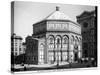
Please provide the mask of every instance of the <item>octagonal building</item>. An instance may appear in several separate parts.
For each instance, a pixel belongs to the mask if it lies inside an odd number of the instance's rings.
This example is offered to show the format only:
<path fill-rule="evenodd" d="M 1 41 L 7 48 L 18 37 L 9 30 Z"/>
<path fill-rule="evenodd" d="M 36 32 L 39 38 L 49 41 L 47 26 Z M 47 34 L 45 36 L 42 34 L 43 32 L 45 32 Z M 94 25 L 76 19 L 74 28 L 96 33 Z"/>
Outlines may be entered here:
<path fill-rule="evenodd" d="M 59 7 L 56 7 L 56 10 L 44 19 L 34 24 L 33 25 L 33 31 L 32 38 L 36 40 L 37 38 L 38 42 L 37 57 L 37 64 L 60 64 L 58 65 L 62 64 L 73 63 L 77 63 L 80 58 L 81 60 L 82 56 L 82 40 L 81 29 L 81 25 L 80 25 L 72 20 L 66 15 L 64 13 L 60 12 Z"/>

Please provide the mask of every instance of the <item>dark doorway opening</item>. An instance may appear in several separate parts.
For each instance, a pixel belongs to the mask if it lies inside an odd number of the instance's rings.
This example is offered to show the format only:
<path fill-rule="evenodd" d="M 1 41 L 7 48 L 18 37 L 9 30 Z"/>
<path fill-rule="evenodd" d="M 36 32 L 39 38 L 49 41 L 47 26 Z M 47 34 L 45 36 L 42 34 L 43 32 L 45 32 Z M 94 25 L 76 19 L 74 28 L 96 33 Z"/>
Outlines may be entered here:
<path fill-rule="evenodd" d="M 74 61 L 77 61 L 78 59 L 78 53 L 76 51 L 74 55 L 75 55 Z"/>

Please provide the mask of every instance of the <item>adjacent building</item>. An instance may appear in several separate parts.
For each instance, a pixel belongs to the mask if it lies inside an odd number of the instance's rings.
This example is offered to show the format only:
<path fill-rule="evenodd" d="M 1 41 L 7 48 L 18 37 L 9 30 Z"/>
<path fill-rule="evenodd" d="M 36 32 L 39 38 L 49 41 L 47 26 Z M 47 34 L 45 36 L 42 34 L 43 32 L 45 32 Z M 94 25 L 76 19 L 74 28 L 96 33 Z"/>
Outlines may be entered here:
<path fill-rule="evenodd" d="M 15 56 L 17 56 L 24 53 L 22 47 L 22 37 L 20 36 L 15 35 L 17 34 L 13 34 L 11 37 L 11 53 Z"/>
<path fill-rule="evenodd" d="M 82 53 L 84 58 L 92 58 L 96 60 L 97 60 L 97 9 L 96 11 L 97 7 L 94 11 L 84 11 L 81 15 L 77 16 L 77 21 L 82 27 L 82 43 L 83 53 Z"/>
<path fill-rule="evenodd" d="M 23 52 L 21 53 L 25 54 L 26 50 L 26 42 L 23 42 L 22 45 L 22 50 Z"/>
<path fill-rule="evenodd" d="M 38 64 L 38 40 L 34 39 L 32 36 L 27 36 L 26 39 L 26 46 L 25 59 L 25 63 L 28 64 Z"/>
<path fill-rule="evenodd" d="M 28 36 L 26 39 L 26 58 L 27 56 L 26 62 L 28 62 L 30 64 L 34 64 L 35 61 L 35 64 L 60 64 L 58 65 L 65 63 L 77 63 L 80 58 L 81 60 L 82 56 L 82 40 L 81 29 L 81 25 L 76 22 L 75 22 L 72 20 L 66 15 L 59 10 L 59 7 L 56 7 L 56 11 L 55 11 L 48 16 L 44 19 L 34 24 L 33 25 L 33 32 L 32 36 Z"/>

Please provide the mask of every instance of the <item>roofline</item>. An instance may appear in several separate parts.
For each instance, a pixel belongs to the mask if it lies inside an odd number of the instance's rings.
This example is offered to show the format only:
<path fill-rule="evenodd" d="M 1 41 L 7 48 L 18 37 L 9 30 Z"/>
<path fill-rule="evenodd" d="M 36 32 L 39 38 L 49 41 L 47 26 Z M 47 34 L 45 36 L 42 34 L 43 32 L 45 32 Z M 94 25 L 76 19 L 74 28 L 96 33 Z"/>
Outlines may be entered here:
<path fill-rule="evenodd" d="M 90 13 L 95 12 L 95 10 L 91 10 L 93 11 L 83 11 L 80 15 L 76 16 L 78 18 L 84 14 L 84 13 L 88 13 L 92 14 Z"/>
<path fill-rule="evenodd" d="M 38 24 L 47 20 L 42 20 L 40 21 L 39 21 L 33 24 L 34 25 Z"/>
<path fill-rule="evenodd" d="M 15 37 L 11 39 L 18 39 L 23 40 L 23 39 L 18 37 Z"/>
<path fill-rule="evenodd" d="M 66 21 L 63 19 L 56 19 L 58 20 L 54 19 L 46 19 L 53 14 L 53 13 L 57 11 L 56 9 L 55 11 L 54 11 L 46 17 L 43 19 L 39 21 L 38 21 L 32 25 L 34 25 L 40 23 L 44 21 L 54 20 L 58 21 L 57 20 L 61 21 L 60 20 L 64 21 L 62 20 Z M 72 22 L 76 24 L 78 24 L 72 20 L 68 19 L 65 19 Z"/>

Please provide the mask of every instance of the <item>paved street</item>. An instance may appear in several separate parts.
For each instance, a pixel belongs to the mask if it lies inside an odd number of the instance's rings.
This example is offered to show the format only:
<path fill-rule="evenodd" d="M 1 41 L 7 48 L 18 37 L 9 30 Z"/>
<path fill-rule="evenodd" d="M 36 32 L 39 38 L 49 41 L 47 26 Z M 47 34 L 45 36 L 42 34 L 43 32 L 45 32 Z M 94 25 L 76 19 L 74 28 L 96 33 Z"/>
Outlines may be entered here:
<path fill-rule="evenodd" d="M 82 68 L 91 67 L 92 66 L 91 63 L 70 63 L 72 64 L 62 65 L 58 65 L 60 66 L 55 65 L 51 67 L 47 66 L 49 67 L 34 67 L 36 66 L 30 67 L 23 67 L 19 69 L 18 68 L 16 69 L 12 69 L 15 71 L 29 71 L 42 70 L 47 70 L 60 69 L 64 69 L 77 68 Z"/>

